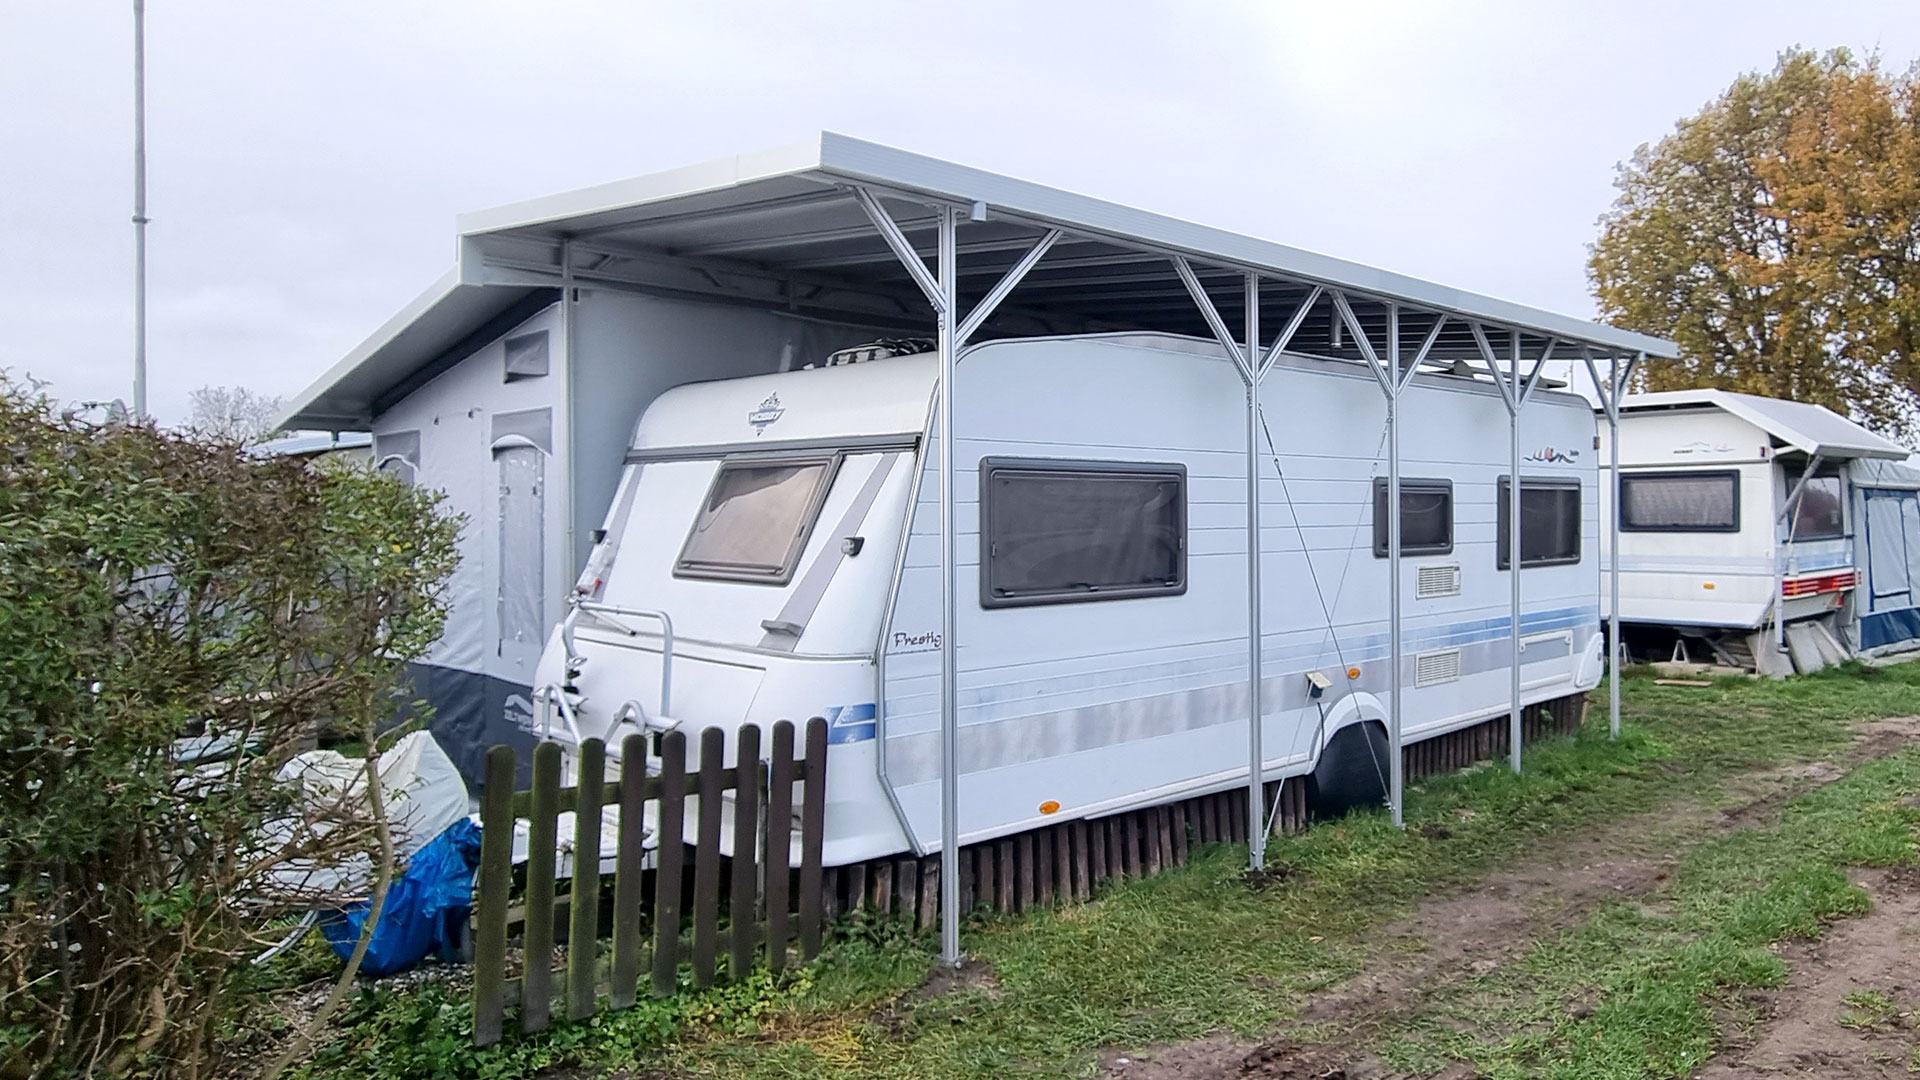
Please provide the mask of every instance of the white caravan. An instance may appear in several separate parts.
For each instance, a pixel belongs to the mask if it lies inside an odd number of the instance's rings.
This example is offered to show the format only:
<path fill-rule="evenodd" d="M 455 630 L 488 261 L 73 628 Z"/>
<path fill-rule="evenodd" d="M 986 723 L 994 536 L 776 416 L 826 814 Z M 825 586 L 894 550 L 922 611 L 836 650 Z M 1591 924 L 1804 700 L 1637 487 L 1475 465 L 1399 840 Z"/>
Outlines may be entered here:
<path fill-rule="evenodd" d="M 1870 462 L 1904 460 L 1909 451 L 1820 406 L 1710 389 L 1636 395 L 1623 398 L 1619 428 L 1623 515 L 1620 519 L 1620 615 L 1629 652 L 1651 659 L 1713 660 L 1776 674 L 1817 669 L 1848 655 L 1858 646 L 1855 612 L 1860 576 L 1855 474 Z"/>
<path fill-rule="evenodd" d="M 550 638 L 534 679 L 556 740 L 605 736 L 614 750 L 628 733 L 826 717 L 831 726 L 825 860 L 836 865 L 939 846 L 940 501 L 933 417 L 937 358 L 876 350 L 867 361 L 681 386 L 659 394 L 640 418 L 605 528 L 588 561 L 571 617 Z M 1234 365 L 1215 343 L 1162 333 L 991 340 L 959 355 L 955 392 L 959 830 L 961 843 L 1241 786 L 1247 782 L 1246 453 L 1240 426 L 1246 391 Z M 1285 355 L 1266 380 L 1261 469 L 1266 778 L 1313 774 L 1330 745 L 1374 752 L 1383 788 L 1388 682 L 1385 405 L 1364 364 Z M 1502 493 L 1509 481 L 1508 412 L 1490 381 L 1445 373 L 1416 377 L 1402 406 L 1405 738 L 1411 744 L 1509 711 L 1509 583 Z M 1523 699 L 1529 704 L 1586 692 L 1601 679 L 1595 419 L 1583 398 L 1542 392 L 1522 415 Z"/>

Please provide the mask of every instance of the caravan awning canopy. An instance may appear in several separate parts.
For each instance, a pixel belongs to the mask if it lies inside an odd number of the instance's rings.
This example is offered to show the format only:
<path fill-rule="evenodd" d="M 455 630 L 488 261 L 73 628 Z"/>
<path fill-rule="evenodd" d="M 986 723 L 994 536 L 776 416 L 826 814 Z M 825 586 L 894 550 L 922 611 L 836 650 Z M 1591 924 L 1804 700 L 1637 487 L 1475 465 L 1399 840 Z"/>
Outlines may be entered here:
<path fill-rule="evenodd" d="M 963 212 L 958 241 L 960 308 L 968 310 L 1045 236 L 1058 230 L 1058 240 L 981 330 L 979 337 L 1153 329 L 1205 337 L 1211 333 L 1172 260 L 1186 258 L 1223 316 L 1232 321 L 1243 309 L 1243 275 L 1262 275 L 1261 322 L 1275 336 L 1316 286 L 1343 292 L 1367 334 L 1385 336 L 1390 306 L 1411 317 L 1406 332 L 1418 346 L 1439 315 L 1448 317 L 1426 352 L 1434 364 L 1477 363 L 1485 356 L 1472 331 L 1476 323 L 1505 361 L 1516 354 L 1532 363 L 1553 344 L 1557 360 L 1578 360 L 1583 349 L 1605 356 L 1673 357 L 1677 350 L 1667 341 L 826 132 L 802 143 L 461 216 L 458 265 L 301 395 L 281 422 L 284 427 L 356 427 L 423 380 L 452 354 L 510 317 L 550 302 L 563 282 L 746 304 L 913 333 L 933 329 L 923 294 L 861 203 L 863 194 L 878 201 L 922 258 L 933 256 L 938 214 L 948 207 Z M 1321 303 L 1298 326 L 1289 351 L 1357 360 L 1362 356 L 1329 303 Z"/>
<path fill-rule="evenodd" d="M 1905 461 L 1913 452 L 1822 406 L 1714 389 L 1703 389 L 1630 395 L 1621 400 L 1623 413 L 1718 408 L 1763 430 L 1784 446 L 1828 460 L 1874 458 Z"/>

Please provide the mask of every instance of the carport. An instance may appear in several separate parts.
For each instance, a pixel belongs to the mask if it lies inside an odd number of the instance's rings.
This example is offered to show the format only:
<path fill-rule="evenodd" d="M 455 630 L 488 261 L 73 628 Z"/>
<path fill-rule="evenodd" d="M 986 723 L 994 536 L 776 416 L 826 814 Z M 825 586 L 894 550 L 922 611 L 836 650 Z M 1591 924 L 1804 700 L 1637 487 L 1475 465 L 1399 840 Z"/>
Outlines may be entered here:
<path fill-rule="evenodd" d="M 1636 363 L 1676 355 L 1672 343 L 837 135 L 823 134 L 808 142 L 462 216 L 456 268 L 301 397 L 283 423 L 291 427 L 350 428 L 364 424 L 384 400 L 430 377 L 424 342 L 479 337 L 520 311 L 561 298 L 560 351 L 571 357 L 578 289 L 619 290 L 776 310 L 936 338 L 944 387 L 950 386 L 956 353 L 970 342 L 996 337 L 1143 330 L 1212 337 L 1234 361 L 1247 389 L 1241 422 L 1247 434 L 1249 551 L 1260 551 L 1259 433 L 1262 378 L 1283 352 L 1365 364 L 1387 404 L 1388 576 L 1401 579 L 1399 400 L 1417 372 L 1443 370 L 1490 380 L 1498 387 L 1510 420 L 1512 476 L 1520 476 L 1519 420 L 1550 362 L 1579 362 L 1591 373 L 1609 423 Z M 942 590 L 941 727 L 943 744 L 942 953 L 960 956 L 956 826 L 955 585 L 952 400 L 939 396 Z M 1265 815 L 1262 781 L 1260 560 L 1251 554 L 1247 564 L 1251 864 L 1264 864 Z M 1395 824 L 1402 822 L 1400 589 L 1393 588 L 1391 613 L 1390 798 Z M 1511 767 L 1521 768 L 1520 633 L 1522 574 L 1511 573 Z M 1517 505 L 1507 514 L 1510 550 L 1522 550 Z M 1611 726 L 1619 732 L 1618 671 L 1611 676 Z"/>

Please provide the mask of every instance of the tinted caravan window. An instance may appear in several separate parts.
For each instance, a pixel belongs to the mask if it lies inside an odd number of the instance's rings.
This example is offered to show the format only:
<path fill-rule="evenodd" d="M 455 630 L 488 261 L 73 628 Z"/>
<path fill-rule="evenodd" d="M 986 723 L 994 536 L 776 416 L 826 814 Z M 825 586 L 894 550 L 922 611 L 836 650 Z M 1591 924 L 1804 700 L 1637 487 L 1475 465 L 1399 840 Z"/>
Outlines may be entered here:
<path fill-rule="evenodd" d="M 1735 471 L 1641 473 L 1621 475 L 1621 531 L 1732 532 L 1739 531 L 1739 474 Z"/>
<path fill-rule="evenodd" d="M 1576 563 L 1580 560 L 1581 498 L 1579 480 L 1567 478 L 1523 478 L 1520 491 L 1521 511 L 1521 567 Z M 1510 477 L 1501 476 L 1498 483 L 1497 554 L 1499 569 L 1506 569 L 1510 566 L 1509 525 Z"/>
<path fill-rule="evenodd" d="M 730 460 L 720 466 L 675 565 L 674 576 L 784 584 L 791 578 L 837 464 L 836 458 Z"/>
<path fill-rule="evenodd" d="M 1842 505 L 1843 491 L 1841 478 L 1837 474 L 1824 472 L 1807 479 L 1794 510 L 1794 522 L 1791 536 L 1794 541 L 1840 538 L 1845 535 Z"/>
<path fill-rule="evenodd" d="M 1452 482 L 1447 480 L 1401 478 L 1401 555 L 1426 555 L 1451 553 L 1453 545 L 1453 501 Z M 1373 488 L 1373 547 L 1375 556 L 1384 558 L 1389 554 L 1388 541 L 1389 482 L 1387 478 L 1375 478 Z"/>
<path fill-rule="evenodd" d="M 986 607 L 1093 601 L 1181 594 L 1186 590 L 1185 468 L 1177 465 L 1054 461 L 1026 459 L 984 459 L 981 463 L 982 518 L 981 603 Z"/>

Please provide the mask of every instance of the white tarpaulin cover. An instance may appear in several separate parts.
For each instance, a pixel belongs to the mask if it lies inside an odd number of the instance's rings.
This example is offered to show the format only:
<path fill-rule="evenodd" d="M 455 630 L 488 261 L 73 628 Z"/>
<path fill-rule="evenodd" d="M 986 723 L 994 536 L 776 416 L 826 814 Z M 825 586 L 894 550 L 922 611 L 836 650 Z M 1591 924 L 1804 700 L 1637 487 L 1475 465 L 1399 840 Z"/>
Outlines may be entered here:
<path fill-rule="evenodd" d="M 467 789 L 454 765 L 430 734 L 421 730 L 404 736 L 382 755 L 380 774 L 386 813 L 393 830 L 396 855 L 401 868 L 418 851 L 456 822 L 467 818 L 471 807 Z M 278 773 L 280 780 L 299 785 L 308 804 L 321 807 L 365 799 L 366 775 L 364 759 L 348 757 L 332 750 L 315 750 L 293 757 Z M 371 860 L 362 856 L 341 867 L 318 869 L 293 861 L 280 874 L 283 885 L 305 891 L 356 891 L 365 885 Z M 293 823 L 283 823 L 276 831 L 281 837 L 289 834 Z"/>

